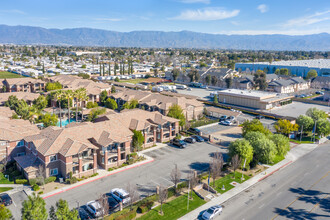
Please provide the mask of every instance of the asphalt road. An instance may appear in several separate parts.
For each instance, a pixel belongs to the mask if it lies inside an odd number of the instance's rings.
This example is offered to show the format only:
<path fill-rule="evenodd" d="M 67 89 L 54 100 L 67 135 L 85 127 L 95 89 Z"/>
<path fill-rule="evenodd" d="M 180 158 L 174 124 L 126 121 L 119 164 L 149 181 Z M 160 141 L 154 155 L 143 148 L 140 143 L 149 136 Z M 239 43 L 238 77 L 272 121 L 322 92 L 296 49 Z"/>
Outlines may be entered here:
<path fill-rule="evenodd" d="M 14 218 L 14 219 L 18 220 L 21 219 L 21 214 L 22 202 L 28 198 L 26 194 L 22 191 L 21 191 L 10 195 L 11 199 L 12 197 L 13 202 L 14 203 L 9 206 L 9 209 L 11 212 Z"/>
<path fill-rule="evenodd" d="M 315 150 L 299 159 L 294 163 L 263 180 L 245 191 L 239 194 L 223 204 L 224 208 L 223 213 L 215 219 L 230 219 L 234 220 L 239 219 L 249 220 L 250 219 L 272 219 L 296 219 L 300 220 L 305 219 L 330 219 L 330 165 L 329 161 L 330 155 L 330 143 L 318 146 Z"/>
<path fill-rule="evenodd" d="M 148 152 L 147 155 L 152 157 L 156 160 L 150 163 L 103 178 L 67 191 L 53 196 L 46 199 L 46 203 L 48 208 L 61 198 L 68 201 L 70 208 L 72 208 L 86 204 L 88 201 L 96 199 L 102 194 L 109 192 L 114 187 L 125 188 L 127 184 L 136 185 L 139 193 L 142 198 L 155 192 L 156 186 L 161 184 L 166 186 L 170 186 L 174 184 L 170 181 L 170 173 L 174 166 L 175 163 L 182 172 L 181 178 L 185 179 L 191 169 L 202 171 L 207 169 L 213 153 L 218 152 L 225 152 L 227 150 L 204 142 L 202 143 L 188 144 L 188 147 L 184 149 L 180 149 L 172 146 L 168 146 Z"/>

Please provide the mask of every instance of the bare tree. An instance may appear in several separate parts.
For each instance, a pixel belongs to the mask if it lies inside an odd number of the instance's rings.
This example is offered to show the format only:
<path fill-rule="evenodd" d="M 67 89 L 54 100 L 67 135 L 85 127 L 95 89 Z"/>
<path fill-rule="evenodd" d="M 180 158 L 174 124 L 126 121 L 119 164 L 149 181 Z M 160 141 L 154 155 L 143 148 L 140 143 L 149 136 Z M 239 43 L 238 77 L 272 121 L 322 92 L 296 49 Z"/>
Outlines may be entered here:
<path fill-rule="evenodd" d="M 42 184 L 44 190 L 45 181 L 45 177 L 46 173 L 45 168 L 41 163 L 38 167 L 38 170 L 36 172 L 36 176 L 39 183 L 40 181 L 40 184 Z"/>
<path fill-rule="evenodd" d="M 128 192 L 130 198 L 128 204 L 130 207 L 130 209 L 132 209 L 132 205 L 139 199 L 139 195 L 136 185 L 134 185 L 130 183 L 128 183 L 126 187 L 126 191 Z"/>
<path fill-rule="evenodd" d="M 176 163 L 175 166 L 171 172 L 170 177 L 170 178 L 174 185 L 175 192 L 177 195 L 177 184 L 180 182 L 181 178 L 181 172 L 178 168 Z"/>
<path fill-rule="evenodd" d="M 241 164 L 241 158 L 237 155 L 239 154 L 235 154 L 231 159 L 231 165 L 234 171 L 234 174 L 233 178 L 235 178 L 235 173 L 237 169 L 238 169 Z"/>
<path fill-rule="evenodd" d="M 191 188 L 194 188 L 198 183 L 198 179 L 196 171 L 192 170 L 190 170 L 188 174 L 187 179 L 190 183 Z"/>
<path fill-rule="evenodd" d="M 218 152 L 216 152 L 212 158 L 212 161 L 210 165 L 210 171 L 213 181 L 213 186 L 215 186 L 215 179 L 221 175 L 222 170 L 224 162 L 223 159 L 222 153 Z"/>
<path fill-rule="evenodd" d="M 99 203 L 101 207 L 101 214 L 102 218 L 105 216 L 109 214 L 109 209 L 108 196 L 105 194 L 102 195 L 101 194 L 98 200 Z"/>
<path fill-rule="evenodd" d="M 160 213 L 162 216 L 163 214 L 163 209 L 162 211 L 163 204 L 167 199 L 168 195 L 168 191 L 167 187 L 166 187 L 162 185 L 160 185 L 159 188 L 158 202 L 161 204 Z"/>

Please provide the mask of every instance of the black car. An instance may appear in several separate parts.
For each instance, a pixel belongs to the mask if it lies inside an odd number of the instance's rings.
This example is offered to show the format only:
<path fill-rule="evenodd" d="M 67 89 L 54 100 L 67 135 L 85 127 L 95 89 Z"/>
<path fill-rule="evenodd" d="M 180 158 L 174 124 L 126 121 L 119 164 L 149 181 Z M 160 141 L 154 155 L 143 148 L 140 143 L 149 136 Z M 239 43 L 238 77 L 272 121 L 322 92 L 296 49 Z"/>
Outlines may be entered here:
<path fill-rule="evenodd" d="M 190 128 L 189 127 L 188 132 L 198 135 L 202 134 L 201 133 L 201 131 L 199 129 L 195 128 Z"/>
<path fill-rule="evenodd" d="M 195 143 L 196 141 L 194 138 L 190 137 L 186 138 L 183 140 L 188 143 Z"/>
<path fill-rule="evenodd" d="M 224 115 L 220 117 L 219 122 L 227 120 L 228 117 L 225 115 Z"/>
<path fill-rule="evenodd" d="M 4 194 L 0 194 L 0 204 L 5 204 L 3 205 L 8 206 L 12 204 L 12 200 L 10 196 L 6 193 L 2 193 Z"/>
<path fill-rule="evenodd" d="M 93 218 L 89 212 L 87 211 L 86 207 L 79 207 L 78 211 L 80 219 L 82 220 L 93 219 Z"/>
<path fill-rule="evenodd" d="M 195 135 L 191 137 L 193 138 L 198 142 L 204 142 L 204 138 L 200 137 L 202 136 Z"/>
<path fill-rule="evenodd" d="M 264 119 L 265 117 L 261 115 L 258 115 L 254 118 L 259 119 Z"/>
<path fill-rule="evenodd" d="M 114 211 L 118 209 L 119 209 L 119 204 L 118 202 L 114 197 L 110 196 L 108 198 L 109 211 Z"/>
<path fill-rule="evenodd" d="M 187 146 L 186 142 L 182 141 L 184 140 L 177 139 L 173 139 L 171 142 L 172 144 L 181 148 L 185 148 Z"/>

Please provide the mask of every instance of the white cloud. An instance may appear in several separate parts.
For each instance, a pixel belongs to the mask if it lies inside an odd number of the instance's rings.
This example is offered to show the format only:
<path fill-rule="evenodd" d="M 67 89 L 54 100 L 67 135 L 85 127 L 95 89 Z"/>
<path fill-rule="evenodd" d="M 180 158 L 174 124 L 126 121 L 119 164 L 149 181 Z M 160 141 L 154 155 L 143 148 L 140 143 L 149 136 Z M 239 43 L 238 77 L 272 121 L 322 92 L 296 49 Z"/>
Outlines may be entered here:
<path fill-rule="evenodd" d="M 204 8 L 206 9 L 190 10 L 186 10 L 182 12 L 179 16 L 171 18 L 168 19 L 173 20 L 181 20 L 200 21 L 221 20 L 224 19 L 234 17 L 238 15 L 240 11 L 241 10 L 237 10 L 227 11 L 220 8 Z"/>
<path fill-rule="evenodd" d="M 264 13 L 268 11 L 269 9 L 269 7 L 268 6 L 264 4 L 260 4 L 257 8 L 261 13 Z"/>
<path fill-rule="evenodd" d="M 99 21 L 107 21 L 114 22 L 121 21 L 124 19 L 118 18 L 94 18 L 94 20 Z"/>
<path fill-rule="evenodd" d="M 305 26 L 317 23 L 324 21 L 330 20 L 330 10 L 322 12 L 317 12 L 312 15 L 301 17 L 289 20 L 283 25 L 281 26 L 286 27 L 301 26 Z"/>
<path fill-rule="evenodd" d="M 210 4 L 211 2 L 211 0 L 181 0 L 182 3 L 189 3 L 187 4 L 194 3 L 199 3 Z"/>

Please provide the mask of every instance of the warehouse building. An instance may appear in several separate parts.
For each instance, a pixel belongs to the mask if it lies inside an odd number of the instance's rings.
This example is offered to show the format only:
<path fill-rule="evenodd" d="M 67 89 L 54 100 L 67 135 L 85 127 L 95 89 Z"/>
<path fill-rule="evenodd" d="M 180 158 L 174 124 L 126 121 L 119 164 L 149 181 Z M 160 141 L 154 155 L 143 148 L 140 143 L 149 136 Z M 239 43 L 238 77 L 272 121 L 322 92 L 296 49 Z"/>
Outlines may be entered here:
<path fill-rule="evenodd" d="M 220 103 L 228 104 L 256 109 L 266 110 L 271 109 L 275 107 L 279 107 L 283 105 L 290 104 L 292 101 L 293 96 L 289 96 L 285 94 L 281 94 L 265 92 L 250 90 L 229 89 L 223 90 L 218 92 L 218 98 Z"/>

